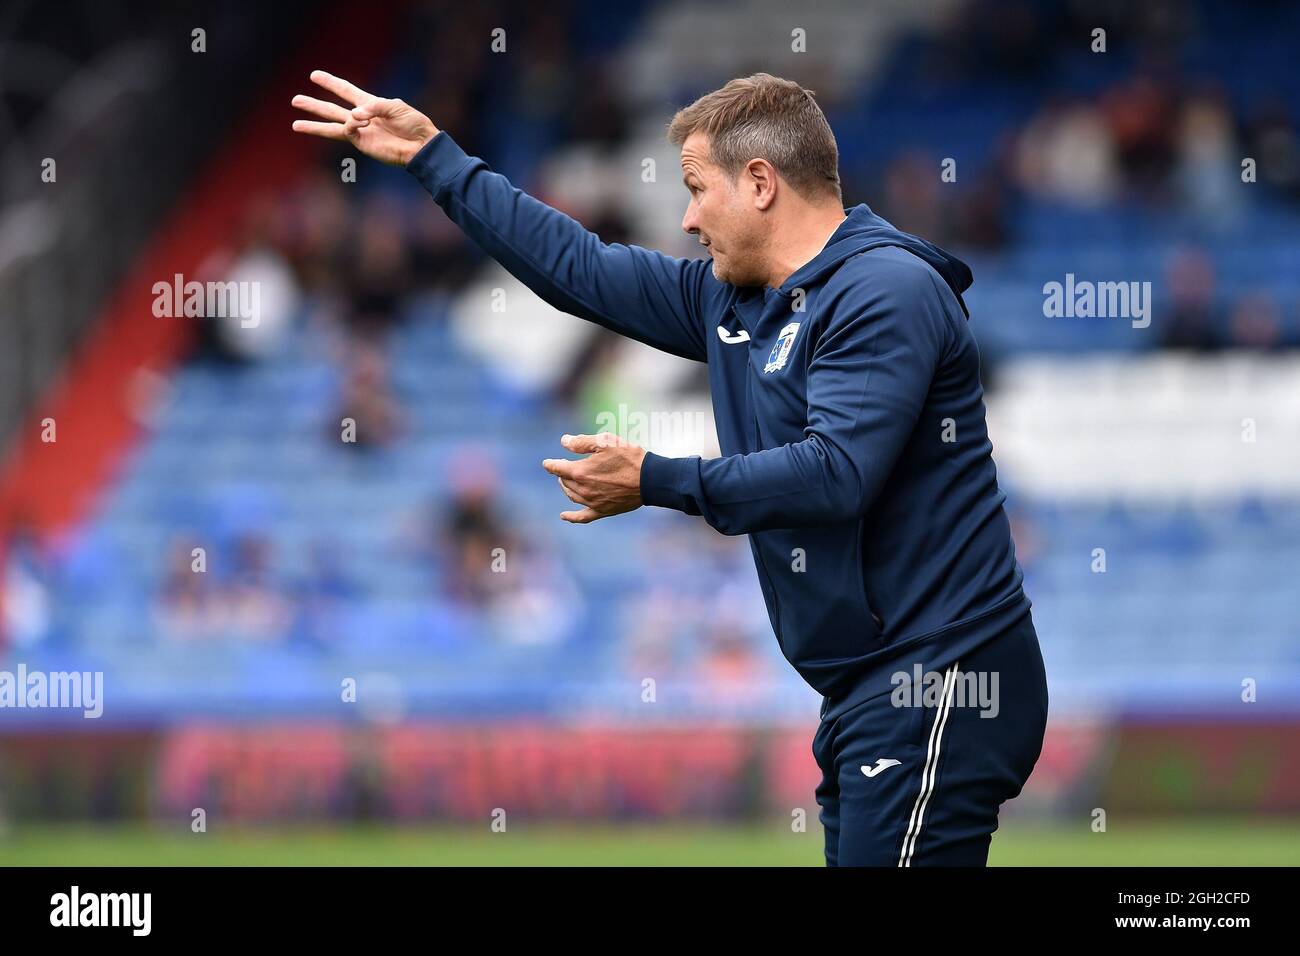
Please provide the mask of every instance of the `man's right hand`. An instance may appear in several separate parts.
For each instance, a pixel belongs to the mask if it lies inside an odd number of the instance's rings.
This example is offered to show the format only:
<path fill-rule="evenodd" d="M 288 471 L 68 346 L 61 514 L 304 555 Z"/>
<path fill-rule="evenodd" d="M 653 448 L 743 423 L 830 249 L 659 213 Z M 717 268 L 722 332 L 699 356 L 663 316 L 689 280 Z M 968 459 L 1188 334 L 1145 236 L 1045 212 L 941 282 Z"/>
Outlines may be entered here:
<path fill-rule="evenodd" d="M 297 120 L 292 123 L 294 131 L 331 139 L 351 142 L 364 154 L 387 164 L 405 166 L 439 131 L 426 116 L 399 100 L 378 98 L 342 79 L 320 70 L 311 72 L 310 79 L 351 106 L 349 110 L 335 103 L 300 94 L 293 98 L 292 105 L 326 121 Z"/>

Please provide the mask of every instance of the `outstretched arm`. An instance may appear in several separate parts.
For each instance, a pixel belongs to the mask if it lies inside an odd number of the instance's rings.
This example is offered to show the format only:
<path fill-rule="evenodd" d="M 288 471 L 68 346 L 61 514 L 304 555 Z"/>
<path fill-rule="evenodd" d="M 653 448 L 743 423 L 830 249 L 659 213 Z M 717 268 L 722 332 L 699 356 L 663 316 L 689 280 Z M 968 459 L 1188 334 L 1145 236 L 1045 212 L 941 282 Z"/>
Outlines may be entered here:
<path fill-rule="evenodd" d="M 295 96 L 293 105 L 319 118 L 293 123 L 294 131 L 352 143 L 365 154 L 383 162 L 407 167 L 465 233 L 528 287 L 553 306 L 670 353 L 698 361 L 708 360 L 702 314 L 705 297 L 725 294 L 706 261 L 678 259 L 635 246 L 605 243 L 571 218 L 519 190 L 480 159 L 466 155 L 447 133 L 401 100 L 378 98 L 331 74 L 315 70 L 310 79 L 348 104 L 350 108 L 307 96 Z"/>

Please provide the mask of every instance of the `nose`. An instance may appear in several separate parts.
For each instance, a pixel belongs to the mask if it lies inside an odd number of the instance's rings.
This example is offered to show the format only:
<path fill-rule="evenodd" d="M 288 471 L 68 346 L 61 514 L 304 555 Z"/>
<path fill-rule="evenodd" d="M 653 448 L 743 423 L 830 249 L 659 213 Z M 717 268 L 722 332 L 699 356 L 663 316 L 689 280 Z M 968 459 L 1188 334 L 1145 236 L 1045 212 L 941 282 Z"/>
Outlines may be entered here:
<path fill-rule="evenodd" d="M 695 204 L 693 199 L 688 205 L 682 221 L 682 228 L 685 233 L 693 235 L 698 234 L 699 230 Z"/>

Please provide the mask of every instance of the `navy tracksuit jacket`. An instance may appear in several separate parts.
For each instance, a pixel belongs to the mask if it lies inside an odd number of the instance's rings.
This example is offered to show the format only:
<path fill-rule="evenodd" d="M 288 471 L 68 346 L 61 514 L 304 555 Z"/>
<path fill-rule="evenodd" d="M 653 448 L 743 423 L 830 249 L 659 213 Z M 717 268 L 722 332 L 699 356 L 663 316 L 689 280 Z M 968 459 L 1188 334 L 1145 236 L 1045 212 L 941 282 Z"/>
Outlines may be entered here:
<path fill-rule="evenodd" d="M 986 430 L 978 354 L 961 294 L 972 283 L 968 266 L 926 241 L 898 231 L 863 204 L 853 208 L 822 251 L 777 289 L 739 288 L 716 280 L 709 261 L 679 259 L 634 246 L 604 243 L 576 221 L 521 192 L 441 131 L 407 167 L 468 236 L 551 305 L 669 353 L 707 363 L 722 458 L 645 456 L 640 480 L 643 502 L 700 516 L 724 535 L 749 534 L 763 596 L 782 652 L 804 679 L 823 696 L 823 728 L 845 728 L 844 716 L 895 688 L 897 674 L 918 665 L 942 674 L 1000 635 L 1032 626 Z M 825 774 L 841 772 L 818 756 Z"/>

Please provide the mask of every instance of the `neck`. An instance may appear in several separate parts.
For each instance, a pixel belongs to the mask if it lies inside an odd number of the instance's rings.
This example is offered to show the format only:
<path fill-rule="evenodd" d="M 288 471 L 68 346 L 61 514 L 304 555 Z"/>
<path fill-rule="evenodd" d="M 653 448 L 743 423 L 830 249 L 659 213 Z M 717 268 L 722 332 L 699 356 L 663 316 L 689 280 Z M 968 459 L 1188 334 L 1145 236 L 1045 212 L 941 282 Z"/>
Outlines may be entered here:
<path fill-rule="evenodd" d="M 842 207 L 837 203 L 818 206 L 804 206 L 790 214 L 788 219 L 773 232 L 773 244 L 769 252 L 769 277 L 766 285 L 778 289 L 797 271 L 821 252 L 834 232 L 847 218 Z"/>

